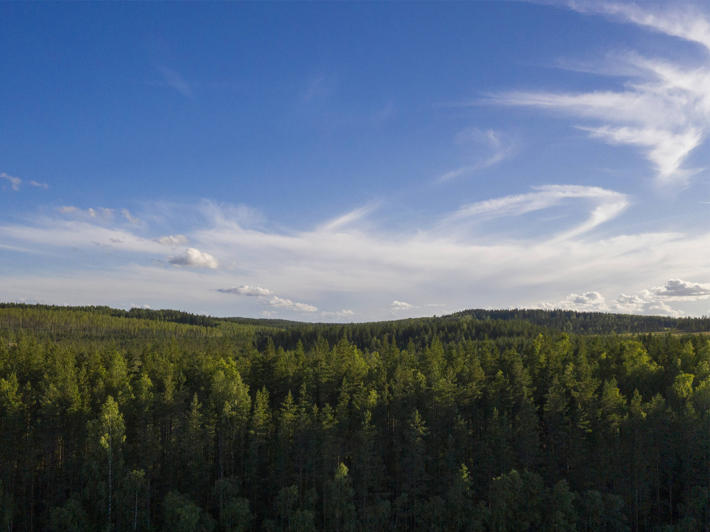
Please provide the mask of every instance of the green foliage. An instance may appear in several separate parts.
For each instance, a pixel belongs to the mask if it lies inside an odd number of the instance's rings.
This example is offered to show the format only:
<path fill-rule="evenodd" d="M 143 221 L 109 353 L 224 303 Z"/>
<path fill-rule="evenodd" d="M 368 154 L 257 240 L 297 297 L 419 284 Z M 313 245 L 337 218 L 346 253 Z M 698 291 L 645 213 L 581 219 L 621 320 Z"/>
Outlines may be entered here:
<path fill-rule="evenodd" d="M 702 334 L 678 335 L 677 330 L 702 330 L 707 321 L 552 311 L 468 311 L 450 316 L 365 324 L 318 324 L 204 317 L 171 311 L 0 305 L 0 524 L 4 530 L 439 530 L 456 531 L 553 530 L 557 531 L 704 530 L 710 528 L 710 341 Z"/>
<path fill-rule="evenodd" d="M 214 529 L 215 524 L 212 518 L 207 514 L 188 497 L 176 491 L 170 491 L 165 497 L 163 502 L 164 522 L 164 530 L 174 532 L 208 532 Z"/>
<path fill-rule="evenodd" d="M 63 532 L 81 532 L 89 529 L 89 520 L 87 515 L 78 499 L 71 497 L 61 506 L 52 508 L 50 515 L 50 522 L 49 527 L 52 531 Z"/>

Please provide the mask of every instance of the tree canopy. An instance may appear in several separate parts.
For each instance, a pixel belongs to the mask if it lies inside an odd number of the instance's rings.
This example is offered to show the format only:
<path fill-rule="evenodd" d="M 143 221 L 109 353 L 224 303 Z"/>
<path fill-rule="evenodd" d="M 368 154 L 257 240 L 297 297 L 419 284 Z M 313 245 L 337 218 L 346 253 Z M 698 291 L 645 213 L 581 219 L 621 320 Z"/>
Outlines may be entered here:
<path fill-rule="evenodd" d="M 705 321 L 553 311 L 467 311 L 449 316 L 363 324 L 317 324 L 204 317 L 173 311 L 124 311 L 102 307 L 57 307 L 5 304 L 0 308 L 0 519 L 5 530 L 582 530 L 710 530 L 710 342 Z"/>

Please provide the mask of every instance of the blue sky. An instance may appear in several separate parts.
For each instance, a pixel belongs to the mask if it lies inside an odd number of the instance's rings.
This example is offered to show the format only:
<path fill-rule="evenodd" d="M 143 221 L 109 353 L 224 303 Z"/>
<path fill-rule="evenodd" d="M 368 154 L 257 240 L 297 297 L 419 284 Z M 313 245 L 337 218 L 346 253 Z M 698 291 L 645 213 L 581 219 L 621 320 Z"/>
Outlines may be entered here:
<path fill-rule="evenodd" d="M 0 300 L 172 308 L 215 315 L 271 316 L 313 321 L 355 321 L 438 314 L 474 307 L 534 307 L 676 315 L 710 315 L 708 133 L 710 129 L 710 10 L 701 3 L 554 1 L 546 2 L 366 3 L 0 4 Z"/>

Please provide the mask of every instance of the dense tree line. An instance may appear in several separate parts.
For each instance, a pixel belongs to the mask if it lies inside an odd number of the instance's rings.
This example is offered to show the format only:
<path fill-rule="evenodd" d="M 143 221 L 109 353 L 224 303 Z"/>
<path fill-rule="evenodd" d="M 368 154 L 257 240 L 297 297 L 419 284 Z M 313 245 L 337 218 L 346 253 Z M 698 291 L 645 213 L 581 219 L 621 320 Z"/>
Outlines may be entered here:
<path fill-rule="evenodd" d="M 0 303 L 0 309 L 15 309 L 20 310 L 24 309 L 33 312 L 38 310 L 59 311 L 64 311 L 68 310 L 76 312 L 82 312 L 87 314 L 108 316 L 115 317 L 122 317 L 172 322 L 207 327 L 216 327 L 219 323 L 219 319 L 208 316 L 194 314 L 180 311 L 165 309 L 156 310 L 144 308 L 132 308 L 129 310 L 118 309 L 106 306 L 84 306 L 66 307 L 50 305 L 35 305 L 20 303 Z"/>
<path fill-rule="evenodd" d="M 514 309 L 510 310 L 484 310 L 479 309 L 463 311 L 450 316 L 455 317 L 470 316 L 478 320 L 521 320 L 563 332 L 583 334 L 640 333 L 667 331 L 700 332 L 710 330 L 710 318 L 706 317 L 698 318 L 675 318 L 664 316 L 649 316 L 595 312 L 582 312 L 567 310 Z"/>
<path fill-rule="evenodd" d="M 511 530 L 710 530 L 710 340 L 702 334 L 572 334 L 551 328 L 557 317 L 527 321 L 524 314 L 504 319 L 467 313 L 447 317 L 368 324 L 272 327 L 233 320 L 202 326 L 81 309 L 5 305 L 0 313 L 0 522 L 5 530 Z"/>
<path fill-rule="evenodd" d="M 382 331 L 387 328 L 418 327 L 424 324 L 436 326 L 447 319 L 457 323 L 465 317 L 479 321 L 514 321 L 569 333 L 590 334 L 668 332 L 701 332 L 710 331 L 710 317 L 694 318 L 674 318 L 666 316 L 649 316 L 595 312 L 581 312 L 565 310 L 513 309 L 492 310 L 488 309 L 471 309 L 438 318 L 423 318 L 361 324 L 365 329 Z M 82 306 L 68 307 L 49 305 L 36 305 L 21 303 L 0 303 L 0 309 L 15 309 L 63 311 L 67 310 L 92 314 L 171 322 L 206 327 L 216 327 L 221 324 L 230 323 L 271 330 L 275 328 L 282 330 L 299 329 L 296 335 L 305 333 L 305 323 L 280 319 L 261 319 L 234 317 L 214 317 L 167 309 L 132 308 L 128 310 L 118 309 L 105 306 Z M 314 324 L 318 327 L 316 335 L 324 330 L 325 324 Z M 353 323 L 345 331 L 354 331 Z M 339 336 L 341 329 L 337 329 L 335 334 Z"/>

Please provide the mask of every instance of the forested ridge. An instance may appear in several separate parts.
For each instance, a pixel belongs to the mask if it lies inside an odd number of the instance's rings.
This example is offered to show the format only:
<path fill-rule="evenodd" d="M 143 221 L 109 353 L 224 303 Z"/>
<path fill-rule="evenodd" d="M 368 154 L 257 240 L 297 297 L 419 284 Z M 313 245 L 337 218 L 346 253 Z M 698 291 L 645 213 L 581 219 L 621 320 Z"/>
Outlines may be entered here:
<path fill-rule="evenodd" d="M 503 531 L 534 530 L 710 530 L 710 335 L 710 320 L 531 310 L 473 310 L 440 317 L 357 324 L 318 324 L 201 316 L 175 311 L 1 304 L 0 317 L 0 521 L 4 530 L 480 530 Z"/>

